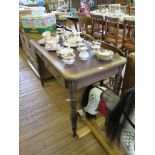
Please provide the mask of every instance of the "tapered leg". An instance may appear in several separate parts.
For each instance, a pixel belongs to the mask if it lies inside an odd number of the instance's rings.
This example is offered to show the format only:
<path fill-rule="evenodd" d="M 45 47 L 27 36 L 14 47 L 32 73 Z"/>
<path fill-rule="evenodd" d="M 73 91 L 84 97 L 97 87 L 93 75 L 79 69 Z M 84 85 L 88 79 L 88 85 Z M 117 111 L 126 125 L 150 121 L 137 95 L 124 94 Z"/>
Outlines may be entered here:
<path fill-rule="evenodd" d="M 77 23 L 74 19 L 74 25 L 76 30 L 78 31 L 77 24 Z"/>
<path fill-rule="evenodd" d="M 77 118 L 78 114 L 77 116 L 76 100 L 76 91 L 75 87 L 74 82 L 70 82 L 69 85 L 69 90 L 70 100 L 71 112 L 70 116 L 72 128 L 73 136 L 75 137 L 76 136 L 77 122 Z"/>
<path fill-rule="evenodd" d="M 119 72 L 118 73 L 115 77 L 114 87 L 114 91 L 118 96 L 119 94 L 122 82 L 122 77 L 121 73 L 122 73 L 123 66 L 119 68 Z"/>
<path fill-rule="evenodd" d="M 44 87 L 44 81 L 42 68 L 43 68 L 44 63 L 38 55 L 36 54 L 38 65 L 39 74 L 42 87 L 43 85 Z"/>

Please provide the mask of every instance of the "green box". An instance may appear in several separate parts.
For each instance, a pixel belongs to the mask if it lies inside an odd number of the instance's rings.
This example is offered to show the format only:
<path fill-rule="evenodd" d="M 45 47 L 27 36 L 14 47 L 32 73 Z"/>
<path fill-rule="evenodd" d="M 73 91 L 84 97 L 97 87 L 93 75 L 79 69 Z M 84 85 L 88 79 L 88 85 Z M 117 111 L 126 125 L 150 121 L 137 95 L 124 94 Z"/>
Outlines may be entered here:
<path fill-rule="evenodd" d="M 43 28 L 24 28 L 24 32 L 27 33 L 39 33 L 40 34 L 46 31 L 51 31 L 56 29 L 56 24 L 49 27 Z"/>

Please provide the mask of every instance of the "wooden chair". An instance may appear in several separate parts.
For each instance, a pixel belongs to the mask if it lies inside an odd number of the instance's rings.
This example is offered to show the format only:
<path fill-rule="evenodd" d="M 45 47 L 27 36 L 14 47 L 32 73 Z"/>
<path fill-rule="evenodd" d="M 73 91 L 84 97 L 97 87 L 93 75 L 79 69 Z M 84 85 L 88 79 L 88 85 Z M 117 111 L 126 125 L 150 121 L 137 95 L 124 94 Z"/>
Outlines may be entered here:
<path fill-rule="evenodd" d="M 91 16 L 86 16 L 86 21 L 85 25 L 86 29 L 86 33 L 91 35 L 92 33 L 92 23 Z"/>
<path fill-rule="evenodd" d="M 119 35 L 119 18 L 105 16 L 105 41 L 112 44 L 116 46 L 120 44 L 122 44 L 122 36 Z"/>
<path fill-rule="evenodd" d="M 85 13 L 78 13 L 79 27 L 80 32 L 84 31 L 88 34 L 92 34 L 92 27 L 91 18 L 85 15 Z"/>
<path fill-rule="evenodd" d="M 123 35 L 122 48 L 121 46 L 122 50 L 123 51 L 124 51 L 126 56 L 129 54 L 127 53 L 135 52 L 135 21 L 124 20 L 124 26 Z"/>
<path fill-rule="evenodd" d="M 119 92 L 121 88 L 122 78 L 121 76 L 121 79 L 117 79 L 118 76 L 116 74 L 115 76 L 111 76 L 108 81 L 110 82 L 107 83 L 103 82 L 108 80 L 106 78 L 104 81 L 100 81 L 100 85 L 105 85 L 109 87 L 110 84 L 110 87 L 113 87 L 114 92 Z M 121 49 L 117 48 L 117 47 L 103 41 L 100 42 L 102 43 L 101 46 L 102 48 L 113 51 L 114 53 L 119 55 L 123 57 L 125 57 L 125 56 Z"/>
<path fill-rule="evenodd" d="M 110 50 L 119 55 L 123 57 L 125 57 L 125 56 L 121 49 L 117 48 L 117 47 L 105 42 L 106 41 L 100 41 L 101 43 L 101 47 L 105 49 Z"/>
<path fill-rule="evenodd" d="M 129 6 L 129 14 L 131 15 L 135 15 L 135 6 Z"/>
<path fill-rule="evenodd" d="M 96 39 L 104 40 L 104 20 L 102 15 L 91 15 L 92 23 L 92 36 Z"/>
<path fill-rule="evenodd" d="M 79 27 L 80 32 L 85 31 L 86 31 L 86 15 L 83 13 L 78 13 Z"/>
<path fill-rule="evenodd" d="M 122 89 L 122 93 L 126 90 L 134 86 L 135 86 L 135 53 L 133 52 L 134 53 L 130 53 L 127 57 L 127 62 L 126 66 L 125 73 L 123 81 Z"/>
<path fill-rule="evenodd" d="M 83 38 L 88 41 L 92 42 L 96 40 L 90 35 L 86 33 L 82 32 L 83 33 L 80 33 L 81 38 Z"/>

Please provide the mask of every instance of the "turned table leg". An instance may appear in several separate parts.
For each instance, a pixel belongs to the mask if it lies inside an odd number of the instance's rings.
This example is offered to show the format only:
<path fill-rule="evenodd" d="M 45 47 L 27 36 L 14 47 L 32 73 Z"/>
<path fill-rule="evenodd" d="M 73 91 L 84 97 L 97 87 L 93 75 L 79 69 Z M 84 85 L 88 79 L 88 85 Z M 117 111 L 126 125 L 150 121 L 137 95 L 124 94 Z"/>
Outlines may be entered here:
<path fill-rule="evenodd" d="M 71 112 L 70 116 L 72 129 L 73 134 L 74 138 L 76 136 L 77 122 L 77 118 L 78 114 L 77 116 L 76 100 L 76 91 L 75 87 L 74 82 L 70 82 L 69 85 L 69 90 L 70 100 Z"/>
<path fill-rule="evenodd" d="M 42 87 L 43 85 L 44 87 L 44 81 L 42 68 L 43 68 L 44 63 L 38 55 L 36 54 L 38 65 L 39 74 Z"/>
<path fill-rule="evenodd" d="M 115 77 L 114 87 L 114 91 L 118 96 L 121 88 L 122 81 L 122 77 L 121 72 L 122 74 L 123 65 L 121 68 L 120 66 L 118 73 Z"/>

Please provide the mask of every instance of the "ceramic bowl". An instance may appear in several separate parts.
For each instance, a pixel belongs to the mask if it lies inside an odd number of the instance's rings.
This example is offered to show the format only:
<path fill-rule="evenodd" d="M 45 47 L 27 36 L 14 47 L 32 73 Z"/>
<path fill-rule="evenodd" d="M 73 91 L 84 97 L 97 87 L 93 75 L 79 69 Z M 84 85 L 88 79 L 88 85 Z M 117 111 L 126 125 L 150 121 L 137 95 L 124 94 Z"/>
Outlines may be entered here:
<path fill-rule="evenodd" d="M 104 50 L 100 51 L 96 54 L 97 58 L 103 60 L 107 61 L 112 59 L 113 57 L 113 52 L 109 50 Z"/>

